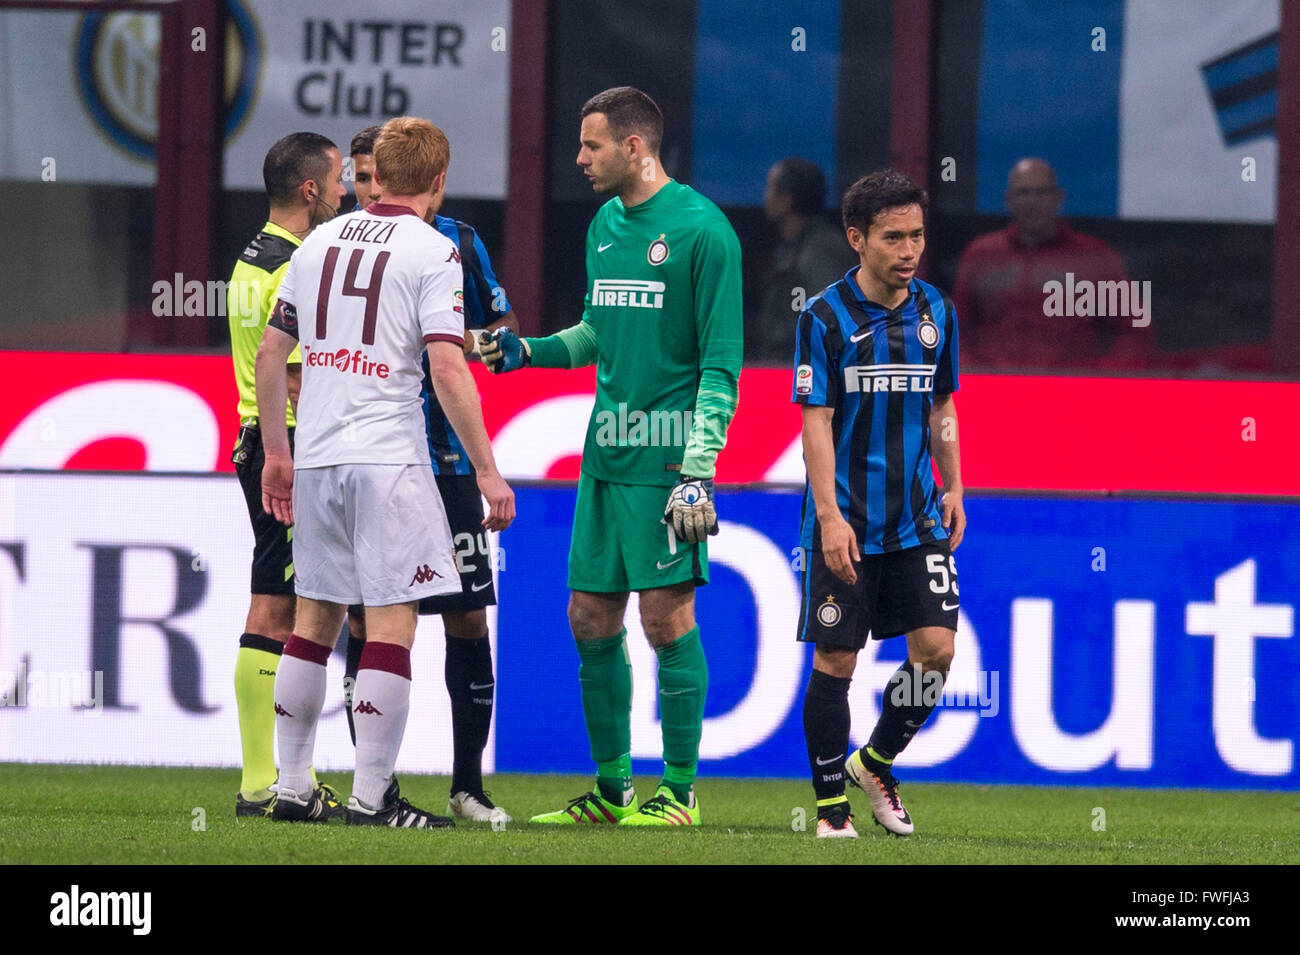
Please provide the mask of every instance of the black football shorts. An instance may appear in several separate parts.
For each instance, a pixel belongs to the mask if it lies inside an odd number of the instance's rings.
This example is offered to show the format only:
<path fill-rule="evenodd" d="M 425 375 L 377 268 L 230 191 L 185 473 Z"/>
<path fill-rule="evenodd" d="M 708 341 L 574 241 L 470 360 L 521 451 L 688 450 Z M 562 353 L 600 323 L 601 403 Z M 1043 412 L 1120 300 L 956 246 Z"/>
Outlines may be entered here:
<path fill-rule="evenodd" d="M 452 612 L 464 612 L 496 604 L 491 553 L 487 531 L 482 525 L 485 514 L 481 495 L 474 475 L 450 475 L 435 475 L 452 535 L 456 562 L 461 578 L 462 593 L 423 598 L 419 603 L 418 611 L 422 616 Z"/>
<path fill-rule="evenodd" d="M 254 537 L 254 547 L 251 573 L 250 594 L 294 596 L 294 574 L 292 548 L 292 530 L 264 511 L 262 503 L 262 475 L 265 458 L 259 427 L 242 426 L 231 458 L 244 495 Z M 289 430 L 290 447 L 292 451 L 294 430 Z"/>
<path fill-rule="evenodd" d="M 959 603 L 957 575 L 947 538 L 903 550 L 879 554 L 864 554 L 857 568 L 857 582 L 850 586 L 828 570 L 821 550 L 811 551 L 803 576 L 803 594 L 797 640 L 846 649 L 862 649 L 869 638 L 888 639 L 921 627 L 936 626 L 956 630 Z"/>

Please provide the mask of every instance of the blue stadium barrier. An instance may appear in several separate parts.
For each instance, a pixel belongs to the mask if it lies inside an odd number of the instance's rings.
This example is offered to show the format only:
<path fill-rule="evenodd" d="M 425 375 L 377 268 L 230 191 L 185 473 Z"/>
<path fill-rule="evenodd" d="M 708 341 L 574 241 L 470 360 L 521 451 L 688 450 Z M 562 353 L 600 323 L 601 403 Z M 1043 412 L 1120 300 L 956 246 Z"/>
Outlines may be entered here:
<path fill-rule="evenodd" d="M 944 701 L 899 762 L 900 777 L 922 781 L 1108 786 L 1300 789 L 1293 742 L 1300 736 L 1300 642 L 1295 639 L 1294 601 L 1300 592 L 1300 538 L 1288 531 L 1300 520 L 1300 505 L 1249 502 L 979 497 L 967 500 L 970 530 L 957 555 L 961 608 L 956 658 Z M 701 775 L 807 777 L 801 719 L 803 690 L 811 664 L 811 648 L 793 644 L 798 611 L 797 532 L 801 493 L 773 489 L 723 491 L 718 504 L 724 532 L 712 541 L 712 583 L 698 592 L 697 613 L 711 667 Z M 566 623 L 567 552 L 575 490 L 571 487 L 522 487 L 517 490 L 520 519 L 501 539 L 496 765 L 500 772 L 592 772 L 578 691 L 577 657 Z M 660 771 L 652 660 L 631 607 L 627 616 L 636 678 L 633 753 L 638 774 Z M 856 743 L 869 735 L 887 677 L 906 655 L 903 639 L 873 643 L 861 654 L 851 696 Z"/>

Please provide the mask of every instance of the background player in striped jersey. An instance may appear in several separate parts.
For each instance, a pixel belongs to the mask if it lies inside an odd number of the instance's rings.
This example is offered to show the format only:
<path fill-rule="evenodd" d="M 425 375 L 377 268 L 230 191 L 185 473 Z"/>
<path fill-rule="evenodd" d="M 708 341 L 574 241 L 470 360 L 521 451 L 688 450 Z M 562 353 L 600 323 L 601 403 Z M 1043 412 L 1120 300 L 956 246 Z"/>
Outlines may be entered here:
<path fill-rule="evenodd" d="M 349 211 L 363 210 L 375 198 L 374 173 L 374 144 L 382 129 L 382 125 L 372 125 L 357 133 L 350 142 L 350 155 L 355 204 Z"/>
<path fill-rule="evenodd" d="M 818 805 L 818 837 L 854 836 L 844 778 L 866 791 L 876 820 L 893 834 L 910 835 L 914 825 L 899 798 L 890 765 L 932 713 L 952 659 L 958 611 L 958 581 L 951 553 L 960 544 L 965 526 L 956 415 L 952 394 L 958 388 L 958 337 L 955 311 L 948 296 L 914 276 L 924 247 L 925 191 L 895 170 L 863 176 L 844 194 L 842 220 L 860 264 L 809 302 L 797 323 L 793 400 L 803 406 L 803 444 L 808 476 L 800 541 L 806 558 L 798 639 L 815 643 L 814 666 L 805 696 L 804 727 Z M 885 688 L 881 715 L 866 745 L 845 759 L 850 735 L 849 683 L 869 633 L 877 640 L 906 634 L 908 657 Z M 933 481 L 932 456 L 943 482 L 943 495 Z"/>
<path fill-rule="evenodd" d="M 329 139 L 313 132 L 292 133 L 273 145 L 265 158 L 263 172 L 270 208 L 267 222 L 242 252 L 229 281 L 228 310 L 233 362 L 239 396 L 240 434 L 232 458 L 244 495 L 254 535 L 250 606 L 236 659 L 235 688 L 242 748 L 242 780 L 236 800 L 236 816 L 261 816 L 271 814 L 275 797 L 270 788 L 277 776 L 273 748 L 275 721 L 273 690 L 280 653 L 294 626 L 293 560 L 290 530 L 262 511 L 261 478 L 264 460 L 254 375 L 254 360 L 292 254 L 314 227 L 333 218 L 346 197 L 340 152 Z M 287 365 L 289 402 L 284 413 L 291 443 L 301 376 L 301 356 L 296 348 L 289 356 Z M 251 314 L 243 308 L 248 301 L 254 303 Z"/>
<path fill-rule="evenodd" d="M 492 370 L 597 365 L 597 393 L 585 443 L 569 560 L 570 624 L 577 642 L 583 706 L 597 777 L 597 786 L 562 809 L 533 818 L 542 823 L 608 822 L 626 825 L 699 825 L 700 815 L 693 788 L 707 685 L 707 667 L 694 614 L 694 587 L 707 582 L 707 536 L 717 530 L 712 491 L 715 462 L 735 410 L 742 346 L 740 248 L 731 224 L 713 202 L 665 175 L 658 158 L 664 120 L 656 104 L 640 90 L 623 87 L 603 91 L 583 105 L 578 163 L 597 192 L 614 195 L 598 210 L 587 233 L 586 256 L 589 285 L 582 322 L 549 337 L 523 339 L 503 331 L 481 352 Z M 665 771 L 659 790 L 638 810 L 631 777 L 630 718 L 632 684 L 623 621 L 629 591 L 639 591 L 642 625 L 657 654 Z M 614 423 L 628 420 L 638 411 L 652 427 L 621 433 Z"/>
<path fill-rule="evenodd" d="M 495 467 L 472 377 L 465 363 L 461 272 L 454 244 L 422 222 L 444 188 L 450 149 L 443 133 L 427 121 L 406 117 L 388 121 L 375 144 L 376 178 L 385 199 L 321 229 L 294 255 L 256 365 L 261 407 L 282 401 L 284 378 L 277 365 L 298 339 L 305 357 L 297 461 L 289 461 L 286 430 L 268 426 L 263 487 L 264 506 L 286 524 L 296 519 L 298 619 L 277 675 L 275 700 L 282 767 L 275 817 L 318 821 L 324 812 L 308 784 L 311 755 L 325 691 L 325 663 L 337 639 L 346 605 L 363 602 L 368 637 L 354 688 L 357 770 L 347 813 L 349 823 L 425 828 L 452 824 L 401 800 L 393 773 L 409 707 L 410 663 L 418 599 L 460 591 L 451 536 L 432 474 L 423 417 L 421 353 L 426 354 L 439 400 L 461 435 L 491 509 L 482 526 L 501 531 L 514 517 L 513 495 Z"/>
<path fill-rule="evenodd" d="M 420 600 L 420 615 L 442 614 L 446 639 L 444 676 L 450 700 L 454 751 L 449 810 L 455 817 L 477 822 L 508 823 L 510 815 L 492 803 L 482 786 L 482 756 L 490 733 L 495 684 L 485 608 L 496 603 L 488 535 L 483 528 L 483 507 L 470 458 L 438 401 L 425 358 L 424 412 L 433 470 L 452 533 L 462 588 L 460 593 Z M 506 326 L 517 333 L 519 325 L 502 286 L 498 282 L 483 241 L 470 224 L 437 213 L 444 198 L 440 192 L 425 214 L 436 229 L 458 246 L 464 290 L 466 359 L 477 360 L 477 332 Z M 359 208 L 381 196 L 371 191 L 374 164 L 372 152 L 381 127 L 372 126 L 356 134 L 351 143 Z M 344 683 L 349 727 L 355 741 L 351 694 L 365 640 L 364 619 L 361 606 L 348 607 L 349 635 Z"/>

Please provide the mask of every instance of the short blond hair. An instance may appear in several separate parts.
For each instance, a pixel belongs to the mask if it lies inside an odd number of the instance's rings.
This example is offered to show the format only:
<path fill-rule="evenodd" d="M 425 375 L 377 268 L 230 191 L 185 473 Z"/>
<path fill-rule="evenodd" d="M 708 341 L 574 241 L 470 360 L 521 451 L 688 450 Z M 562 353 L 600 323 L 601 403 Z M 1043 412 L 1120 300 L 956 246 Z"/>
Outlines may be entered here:
<path fill-rule="evenodd" d="M 392 118 L 384 124 L 374 146 L 375 175 L 386 196 L 416 196 L 429 192 L 436 178 L 448 169 L 450 158 L 450 147 L 446 135 L 429 121 L 414 117 L 405 116 Z"/>

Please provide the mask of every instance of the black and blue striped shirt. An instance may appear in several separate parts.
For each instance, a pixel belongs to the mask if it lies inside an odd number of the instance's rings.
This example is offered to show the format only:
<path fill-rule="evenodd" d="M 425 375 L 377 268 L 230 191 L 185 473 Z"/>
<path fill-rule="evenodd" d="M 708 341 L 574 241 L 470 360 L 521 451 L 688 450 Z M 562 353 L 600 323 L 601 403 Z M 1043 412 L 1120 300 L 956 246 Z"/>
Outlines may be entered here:
<path fill-rule="evenodd" d="M 457 245 L 462 257 L 465 326 L 467 330 L 480 329 L 502 318 L 511 310 L 511 306 L 493 271 L 487 251 L 477 233 L 465 223 L 446 216 L 436 215 L 434 225 L 439 231 Z M 462 443 L 447 419 L 435 396 L 426 354 L 423 360 L 424 376 L 424 410 L 429 447 L 434 473 L 440 475 L 473 475 L 473 468 Z"/>
<path fill-rule="evenodd" d="M 793 400 L 799 404 L 833 407 L 832 431 L 836 463 L 836 494 L 840 512 L 855 531 L 862 553 L 881 553 L 905 549 L 948 537 L 940 521 L 939 499 L 930 452 L 930 413 L 933 394 L 950 394 L 958 389 L 958 337 L 955 311 L 948 296 L 926 282 L 913 278 L 907 300 L 892 310 L 865 299 L 856 282 L 857 265 L 841 280 L 811 299 L 797 321 Z M 810 487 L 805 488 L 800 546 L 820 550 L 820 534 Z"/>

